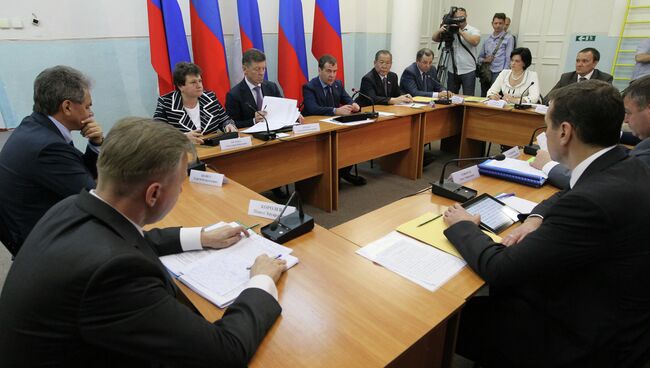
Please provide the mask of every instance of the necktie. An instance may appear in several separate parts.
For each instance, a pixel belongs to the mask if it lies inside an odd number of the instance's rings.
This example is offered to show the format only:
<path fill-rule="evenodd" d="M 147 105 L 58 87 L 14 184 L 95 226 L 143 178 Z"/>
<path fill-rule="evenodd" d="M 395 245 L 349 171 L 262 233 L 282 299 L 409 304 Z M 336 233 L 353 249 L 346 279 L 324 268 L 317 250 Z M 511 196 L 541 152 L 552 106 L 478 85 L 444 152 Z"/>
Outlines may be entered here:
<path fill-rule="evenodd" d="M 332 107 L 336 107 L 334 103 L 333 94 L 332 95 L 331 85 L 330 87 L 329 85 L 325 87 L 326 91 L 326 100 L 328 104 L 328 106 Z"/>
<path fill-rule="evenodd" d="M 427 80 L 425 76 L 425 75 L 424 71 L 421 75 L 422 80 L 422 84 L 424 88 L 425 91 L 427 91 Z"/>
<path fill-rule="evenodd" d="M 587 78 L 583 77 L 579 77 L 578 82 L 582 82 L 587 80 Z"/>
<path fill-rule="evenodd" d="M 389 96 L 388 91 L 387 81 L 387 77 L 384 77 L 382 80 L 385 96 L 387 97 Z"/>
<path fill-rule="evenodd" d="M 258 111 L 262 111 L 263 106 L 262 108 L 263 97 L 261 92 L 261 88 L 258 86 L 257 86 L 253 88 L 255 91 L 257 107 Z"/>

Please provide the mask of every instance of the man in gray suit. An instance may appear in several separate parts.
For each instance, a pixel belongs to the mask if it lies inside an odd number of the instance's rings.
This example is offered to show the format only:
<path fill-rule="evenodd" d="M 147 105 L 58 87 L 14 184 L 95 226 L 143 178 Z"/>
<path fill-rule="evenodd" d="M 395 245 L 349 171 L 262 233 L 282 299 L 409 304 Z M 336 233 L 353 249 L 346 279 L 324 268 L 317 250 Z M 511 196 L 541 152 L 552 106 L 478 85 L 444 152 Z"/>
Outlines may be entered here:
<path fill-rule="evenodd" d="M 579 51 L 576 57 L 575 71 L 562 74 L 561 78 L 549 93 L 556 89 L 575 83 L 592 79 L 602 80 L 611 84 L 613 80 L 613 76 L 597 69 L 596 67 L 600 59 L 600 54 L 598 50 L 590 47 Z M 548 100 L 544 99 L 544 103 L 548 104 Z"/>
<path fill-rule="evenodd" d="M 630 155 L 635 156 L 650 166 L 650 75 L 634 80 L 623 93 L 625 110 L 626 113 L 624 122 L 628 123 L 629 126 L 635 136 L 642 140 L 630 151 Z M 567 189 L 571 172 L 568 168 L 550 159 L 548 151 L 539 150 L 536 158 L 530 165 L 544 171 L 548 174 L 548 182 L 553 185 L 562 189 Z"/>

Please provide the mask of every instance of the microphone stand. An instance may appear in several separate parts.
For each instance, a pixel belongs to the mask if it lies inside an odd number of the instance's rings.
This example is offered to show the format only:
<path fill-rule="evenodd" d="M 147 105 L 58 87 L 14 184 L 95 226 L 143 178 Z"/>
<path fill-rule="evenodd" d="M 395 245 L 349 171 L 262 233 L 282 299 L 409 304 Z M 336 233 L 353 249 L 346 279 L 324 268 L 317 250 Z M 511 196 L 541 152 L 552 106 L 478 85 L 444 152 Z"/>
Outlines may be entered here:
<path fill-rule="evenodd" d="M 266 127 L 266 132 L 262 132 L 252 133 L 252 136 L 263 141 L 267 141 L 276 139 L 277 137 L 276 133 L 270 131 L 268 121 L 265 116 L 266 115 L 260 114 L 262 117 L 265 123 Z M 257 109 L 248 103 L 245 104 L 257 114 Z"/>
<path fill-rule="evenodd" d="M 478 192 L 473 189 L 457 184 L 452 181 L 447 181 L 444 176 L 446 168 L 451 162 L 472 161 L 481 161 L 491 159 L 500 161 L 505 159 L 505 155 L 501 154 L 485 157 L 483 157 L 454 159 L 450 160 L 444 164 L 439 181 L 430 183 L 431 187 L 432 193 L 442 197 L 451 199 L 462 203 L 475 197 Z"/>
<path fill-rule="evenodd" d="M 532 134 L 528 145 L 524 146 L 524 153 L 530 155 L 535 156 L 537 152 L 540 148 L 540 146 L 536 144 L 533 144 L 536 134 L 539 130 L 544 129 L 547 127 L 545 126 L 540 126 L 534 130 Z"/>
<path fill-rule="evenodd" d="M 532 81 L 530 85 L 523 91 L 520 97 L 520 100 L 518 104 L 514 104 L 514 109 L 521 110 L 525 110 L 530 108 L 533 106 L 527 105 L 522 104 L 524 95 L 534 84 L 534 81 Z"/>

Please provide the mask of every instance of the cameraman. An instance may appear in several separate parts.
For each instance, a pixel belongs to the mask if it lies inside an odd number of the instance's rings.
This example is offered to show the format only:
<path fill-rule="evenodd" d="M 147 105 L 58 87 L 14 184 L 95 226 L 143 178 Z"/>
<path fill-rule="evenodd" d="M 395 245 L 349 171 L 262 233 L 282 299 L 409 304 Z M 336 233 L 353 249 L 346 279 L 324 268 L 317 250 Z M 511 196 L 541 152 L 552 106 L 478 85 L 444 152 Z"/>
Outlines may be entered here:
<path fill-rule="evenodd" d="M 453 63 L 448 59 L 446 66 L 448 73 L 448 81 L 449 91 L 455 93 L 459 93 L 461 84 L 464 95 L 474 96 L 476 81 L 476 58 L 478 54 L 477 46 L 480 44 L 480 30 L 467 24 L 467 13 L 466 9 L 452 7 L 452 11 L 443 18 L 443 23 L 440 28 L 433 34 L 432 38 L 434 42 L 444 42 L 453 38 L 452 53 L 457 69 L 454 74 Z"/>

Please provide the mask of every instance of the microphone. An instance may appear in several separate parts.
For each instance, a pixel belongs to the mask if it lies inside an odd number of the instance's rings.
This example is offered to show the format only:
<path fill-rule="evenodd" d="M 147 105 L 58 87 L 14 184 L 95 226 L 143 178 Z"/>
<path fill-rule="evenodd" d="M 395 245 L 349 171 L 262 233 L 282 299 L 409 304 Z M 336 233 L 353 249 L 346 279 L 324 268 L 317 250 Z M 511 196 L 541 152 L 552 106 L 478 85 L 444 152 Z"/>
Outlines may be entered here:
<path fill-rule="evenodd" d="M 379 114 L 375 112 L 373 100 L 368 96 L 364 94 L 358 90 L 352 87 L 353 94 L 351 98 L 354 99 L 354 96 L 359 95 L 364 97 L 369 100 L 372 104 L 372 112 L 363 112 L 355 113 L 338 117 L 333 119 L 340 123 L 347 123 L 366 120 L 370 120 L 378 118 Z"/>
<path fill-rule="evenodd" d="M 273 222 L 261 228 L 260 231 L 263 236 L 276 242 L 282 244 L 312 230 L 314 226 L 314 218 L 304 213 L 300 197 L 297 191 L 294 191 L 288 200 L 280 213 Z M 282 215 L 295 196 L 297 200 L 297 211 L 284 217 L 283 219 Z"/>
<path fill-rule="evenodd" d="M 477 195 L 477 191 L 473 189 L 457 184 L 452 181 L 446 181 L 444 176 L 446 168 L 451 162 L 472 161 L 482 161 L 492 159 L 499 161 L 503 160 L 507 157 L 503 154 L 497 154 L 497 155 L 485 157 L 465 158 L 453 159 L 446 162 L 443 166 L 439 182 L 432 182 L 431 187 L 432 193 L 437 195 L 457 201 L 461 203 L 473 198 Z"/>
<path fill-rule="evenodd" d="M 370 118 L 376 118 L 378 117 L 378 113 L 375 112 L 375 107 L 374 100 L 367 95 L 363 93 L 358 89 L 354 88 L 352 88 L 353 93 L 353 97 L 355 95 L 359 95 L 366 98 L 371 104 L 372 108 L 372 117 Z"/>
<path fill-rule="evenodd" d="M 519 103 L 514 105 L 514 108 L 519 110 L 523 110 L 528 109 L 532 106 L 528 105 L 524 105 L 523 102 L 522 104 L 524 95 L 534 84 L 534 81 L 532 81 L 528 87 L 522 92 Z"/>
<path fill-rule="evenodd" d="M 265 141 L 273 140 L 277 137 L 275 132 L 270 131 L 268 122 L 266 118 L 262 113 L 261 115 L 265 123 L 266 127 L 266 132 L 261 132 L 253 133 L 252 136 L 258 139 Z M 257 108 L 253 107 L 250 103 L 246 102 L 245 104 L 255 113 L 257 113 Z"/>
<path fill-rule="evenodd" d="M 535 156 L 537 152 L 540 148 L 540 146 L 536 144 L 532 144 L 536 136 L 536 134 L 539 130 L 544 129 L 547 127 L 545 126 L 541 126 L 533 130 L 532 134 L 529 142 L 528 145 L 524 146 L 524 153 L 530 155 Z"/>
<path fill-rule="evenodd" d="M 187 169 L 188 175 L 189 176 L 192 170 L 206 171 L 206 164 L 200 160 L 198 154 L 194 145 L 192 145 L 192 154 L 195 158 L 192 163 L 189 164 Z"/>

